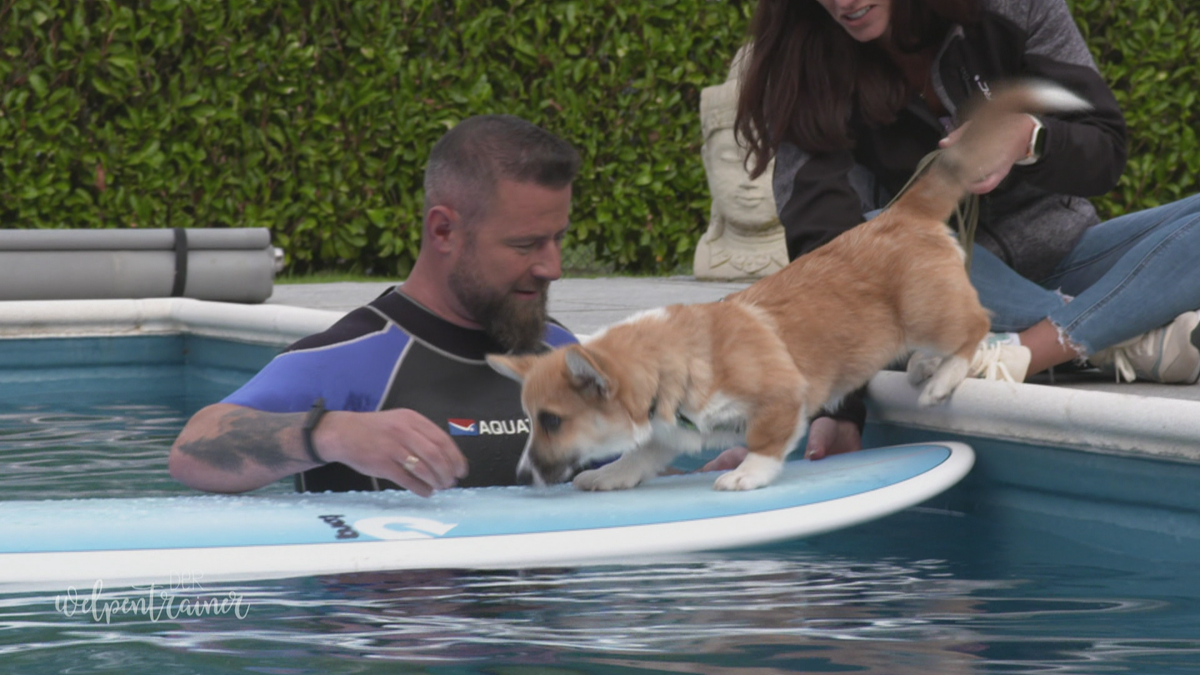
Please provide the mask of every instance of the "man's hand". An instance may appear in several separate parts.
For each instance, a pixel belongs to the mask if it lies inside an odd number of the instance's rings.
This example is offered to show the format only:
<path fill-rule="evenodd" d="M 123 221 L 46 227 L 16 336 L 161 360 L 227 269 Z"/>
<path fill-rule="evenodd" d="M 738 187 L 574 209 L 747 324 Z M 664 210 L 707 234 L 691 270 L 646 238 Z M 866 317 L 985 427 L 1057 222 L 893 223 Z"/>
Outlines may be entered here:
<path fill-rule="evenodd" d="M 698 470 L 699 472 L 724 471 L 735 469 L 742 463 L 748 453 L 747 447 L 734 447 L 724 451 L 717 457 L 705 464 Z"/>
<path fill-rule="evenodd" d="M 861 436 L 857 427 L 853 422 L 825 417 L 821 417 L 812 421 L 809 429 L 805 458 L 812 460 L 820 459 L 830 455 L 846 453 L 861 450 Z M 748 454 L 746 447 L 734 447 L 726 450 L 699 469 L 700 472 L 733 470 L 738 467 Z"/>
<path fill-rule="evenodd" d="M 853 422 L 826 417 L 820 417 L 812 421 L 809 430 L 805 458 L 815 460 L 831 455 L 858 451 L 862 449 L 861 436 L 857 426 Z"/>
<path fill-rule="evenodd" d="M 467 475 L 467 462 L 447 432 L 424 416 L 409 409 L 397 409 L 368 413 L 328 412 L 313 434 L 314 446 L 324 460 L 340 462 L 363 474 L 389 480 L 419 495 L 429 497 L 435 490 L 448 488 Z"/>

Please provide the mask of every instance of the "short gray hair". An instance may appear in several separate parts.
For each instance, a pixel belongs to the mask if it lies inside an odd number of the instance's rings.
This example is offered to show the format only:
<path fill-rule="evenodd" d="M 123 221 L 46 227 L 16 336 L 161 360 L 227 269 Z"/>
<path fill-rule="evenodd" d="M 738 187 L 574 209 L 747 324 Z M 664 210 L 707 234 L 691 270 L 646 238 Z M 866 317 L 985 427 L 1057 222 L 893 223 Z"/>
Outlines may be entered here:
<path fill-rule="evenodd" d="M 561 189 L 570 185 L 578 173 L 581 161 L 578 152 L 566 141 L 527 121 L 513 115 L 480 115 L 463 120 L 437 142 L 431 151 L 424 177 L 424 212 L 437 205 L 448 205 L 456 210 L 468 221 L 489 205 L 499 179 L 529 183 L 552 189 Z"/>

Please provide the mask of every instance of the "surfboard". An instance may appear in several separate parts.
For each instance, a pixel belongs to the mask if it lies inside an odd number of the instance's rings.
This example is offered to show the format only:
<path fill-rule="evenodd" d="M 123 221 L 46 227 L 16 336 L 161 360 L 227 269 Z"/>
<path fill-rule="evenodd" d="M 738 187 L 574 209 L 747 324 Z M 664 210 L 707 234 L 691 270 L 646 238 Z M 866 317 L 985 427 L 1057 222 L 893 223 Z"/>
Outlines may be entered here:
<path fill-rule="evenodd" d="M 960 443 L 944 442 L 878 448 L 819 460 L 787 462 L 781 475 L 771 486 L 747 492 L 722 492 L 711 489 L 716 473 L 695 473 L 659 477 L 628 491 L 584 492 L 567 485 L 540 487 L 500 487 L 445 490 L 427 499 L 402 491 L 261 496 L 195 495 L 172 497 L 0 502 L 0 591 L 56 589 L 144 585 L 186 578 L 216 582 L 392 570 L 448 568 L 495 569 L 625 563 L 662 555 L 755 546 L 818 534 L 879 518 L 936 496 L 966 475 L 975 461 L 972 449 Z"/>

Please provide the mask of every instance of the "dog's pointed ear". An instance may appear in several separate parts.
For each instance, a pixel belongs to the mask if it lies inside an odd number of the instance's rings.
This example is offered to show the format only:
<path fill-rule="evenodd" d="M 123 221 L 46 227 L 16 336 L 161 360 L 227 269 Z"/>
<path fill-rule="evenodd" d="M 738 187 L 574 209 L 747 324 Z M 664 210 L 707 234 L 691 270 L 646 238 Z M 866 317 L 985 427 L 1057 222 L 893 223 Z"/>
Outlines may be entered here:
<path fill-rule="evenodd" d="M 606 376 L 593 355 L 580 345 L 572 345 L 565 350 L 565 361 L 570 382 L 574 388 L 584 394 L 590 394 L 602 399 L 610 399 L 614 393 L 615 383 L 610 377 Z"/>
<path fill-rule="evenodd" d="M 490 354 L 486 356 L 486 360 L 490 367 L 498 373 L 516 381 L 522 383 L 538 357 L 537 355 L 526 355 L 516 356 L 496 354 Z"/>

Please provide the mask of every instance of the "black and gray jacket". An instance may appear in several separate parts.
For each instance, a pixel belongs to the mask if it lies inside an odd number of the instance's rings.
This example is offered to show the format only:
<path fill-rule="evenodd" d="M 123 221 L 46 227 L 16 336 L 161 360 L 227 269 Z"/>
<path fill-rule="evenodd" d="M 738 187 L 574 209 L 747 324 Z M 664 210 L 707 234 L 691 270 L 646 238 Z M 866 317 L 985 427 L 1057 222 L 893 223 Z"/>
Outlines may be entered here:
<path fill-rule="evenodd" d="M 1092 103 L 1093 110 L 1061 116 L 1041 115 L 1047 134 L 1041 161 L 1029 166 L 1016 166 L 998 188 L 981 199 L 977 241 L 1025 277 L 1038 282 L 1047 276 L 1087 229 L 1100 220 L 1087 198 L 1113 190 L 1126 162 L 1126 126 L 1116 100 L 1100 74 L 1063 0 L 985 0 L 979 23 L 954 28 L 945 39 L 931 70 L 932 83 L 951 118 L 940 120 L 915 96 L 890 126 L 874 129 L 853 118 L 854 150 L 809 155 L 786 143 L 777 150 L 774 178 L 775 195 L 791 259 L 817 247 L 862 221 L 864 212 L 881 207 L 906 183 L 922 156 L 935 149 L 940 138 L 958 122 L 956 112 L 971 95 L 1003 79 L 1020 76 L 1047 78 L 1068 88 Z"/>

